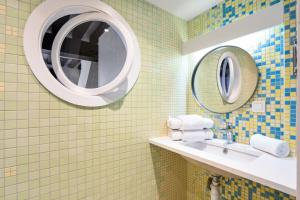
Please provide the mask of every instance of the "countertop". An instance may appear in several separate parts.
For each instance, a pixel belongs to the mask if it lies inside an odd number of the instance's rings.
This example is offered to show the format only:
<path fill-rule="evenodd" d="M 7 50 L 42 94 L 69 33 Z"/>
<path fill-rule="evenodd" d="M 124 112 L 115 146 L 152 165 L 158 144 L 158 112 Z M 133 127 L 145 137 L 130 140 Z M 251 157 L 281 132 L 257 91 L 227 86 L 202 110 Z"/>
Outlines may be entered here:
<path fill-rule="evenodd" d="M 296 158 L 292 157 L 284 158 L 278 158 L 269 154 L 264 153 L 253 161 L 249 163 L 249 162 L 242 163 L 240 162 L 233 162 L 219 155 L 216 155 L 190 147 L 183 145 L 182 142 L 173 141 L 168 137 L 158 137 L 149 139 L 149 142 L 154 145 L 181 155 L 182 156 L 219 169 L 224 171 L 253 181 L 267 186 L 291 195 L 296 196 L 296 179 L 297 175 L 296 170 Z"/>

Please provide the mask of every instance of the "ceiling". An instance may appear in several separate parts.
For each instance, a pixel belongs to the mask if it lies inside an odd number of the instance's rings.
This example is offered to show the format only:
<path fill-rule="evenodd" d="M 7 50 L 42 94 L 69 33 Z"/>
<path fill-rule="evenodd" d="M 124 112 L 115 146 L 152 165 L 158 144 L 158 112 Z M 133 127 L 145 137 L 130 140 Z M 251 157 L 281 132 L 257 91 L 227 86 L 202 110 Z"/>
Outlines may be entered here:
<path fill-rule="evenodd" d="M 223 0 L 146 0 L 146 1 L 171 13 L 186 20 L 190 20 L 205 11 L 217 4 L 221 2 Z"/>

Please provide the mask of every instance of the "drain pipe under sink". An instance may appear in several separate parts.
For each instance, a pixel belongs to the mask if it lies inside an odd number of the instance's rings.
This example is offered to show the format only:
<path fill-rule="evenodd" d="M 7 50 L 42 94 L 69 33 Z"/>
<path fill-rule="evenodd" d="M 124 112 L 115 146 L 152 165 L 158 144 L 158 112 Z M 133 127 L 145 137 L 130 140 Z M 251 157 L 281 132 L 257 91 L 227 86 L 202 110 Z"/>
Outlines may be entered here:
<path fill-rule="evenodd" d="M 220 176 L 216 175 L 212 175 L 208 180 L 207 185 L 208 183 L 208 189 L 210 190 L 211 196 L 211 200 L 218 200 L 222 199 L 219 197 L 221 197 L 220 192 Z"/>

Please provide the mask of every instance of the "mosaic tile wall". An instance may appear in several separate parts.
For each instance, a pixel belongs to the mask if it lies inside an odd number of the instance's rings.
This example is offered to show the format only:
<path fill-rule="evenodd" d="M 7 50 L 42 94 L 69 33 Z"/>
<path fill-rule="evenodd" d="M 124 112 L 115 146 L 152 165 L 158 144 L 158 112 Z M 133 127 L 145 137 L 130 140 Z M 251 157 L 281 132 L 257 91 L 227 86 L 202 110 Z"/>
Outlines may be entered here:
<path fill-rule="evenodd" d="M 236 126 L 235 135 L 236 141 L 248 143 L 251 134 L 260 133 L 288 141 L 292 150 L 292 154 L 295 154 L 296 136 L 296 80 L 292 73 L 292 42 L 296 39 L 295 17 L 296 1 L 284 1 L 285 15 L 285 23 L 280 26 L 275 27 L 266 31 L 265 36 L 265 40 L 258 44 L 256 48 L 245 49 L 253 56 L 259 70 L 260 75 L 259 86 L 253 98 L 244 106 L 238 110 L 223 116 L 216 116 L 217 118 L 222 117 Z M 231 1 L 226 1 L 222 4 L 216 6 L 209 11 L 197 17 L 193 21 L 188 22 L 189 38 L 193 38 L 195 35 L 204 33 L 216 29 L 218 26 L 223 26 L 237 19 L 253 12 L 251 8 L 255 11 L 259 8 L 272 5 L 280 1 L 249 1 L 234 1 L 230 4 Z M 266 100 L 266 113 L 258 114 L 252 112 L 250 107 L 252 100 Z M 203 112 L 195 102 L 189 88 L 188 101 L 188 112 Z M 217 20 L 222 17 L 222 25 L 218 23 L 207 24 L 202 22 Z M 195 62 L 190 62 L 190 75 L 195 65 Z M 217 14 L 218 10 L 222 13 Z"/>
<path fill-rule="evenodd" d="M 187 60 L 180 55 L 181 42 L 202 33 L 207 32 L 277 2 L 250 1 L 226 1 L 226 15 L 222 16 L 223 6 L 217 6 L 205 14 L 187 23 L 141 0 L 104 0 L 123 15 L 136 33 L 142 50 L 142 70 L 137 84 L 128 96 L 112 105 L 103 108 L 87 109 L 71 105 L 58 99 L 41 86 L 30 71 L 25 59 L 22 44 L 23 27 L 30 12 L 43 0 L 0 0 L 0 199 L 83 199 L 126 200 L 143 199 L 148 200 L 159 199 L 164 200 L 209 199 L 208 193 L 205 189 L 208 172 L 185 161 L 177 155 L 148 145 L 148 138 L 161 135 L 166 133 L 165 119 L 170 115 L 199 111 L 186 87 L 187 77 Z M 286 24 L 276 28 L 270 32 L 270 39 L 277 43 L 280 36 L 281 51 L 279 55 L 273 44 L 260 47 L 265 56 L 257 57 L 263 63 L 270 55 L 275 62 L 271 71 L 265 71 L 265 76 L 271 76 L 256 94 L 262 94 L 263 87 L 275 86 L 275 96 L 270 101 L 277 114 L 270 113 L 270 117 L 276 125 L 282 121 L 279 130 L 275 129 L 275 136 L 289 140 L 293 148 L 294 121 L 293 121 L 295 106 L 294 78 L 290 76 L 291 68 L 289 39 L 295 36 L 295 2 L 285 0 Z M 246 180 L 222 179 L 223 199 L 294 199 L 286 195 Z M 238 112 L 227 116 L 228 120 L 246 121 L 242 127 L 257 126 L 255 120 L 248 125 L 246 114 L 249 110 L 247 106 Z M 280 107 L 277 107 L 277 85 L 280 81 L 280 99 Z M 280 76 L 284 74 L 283 81 L 272 80 L 278 75 L 272 69 L 280 71 Z M 238 141 L 247 141 L 247 135 L 235 135 Z M 250 119 L 269 120 L 261 116 L 254 116 Z M 283 69 L 275 65 L 279 63 L 286 65 Z M 262 122 L 260 127 L 272 126 Z M 189 97 L 186 101 L 186 93 Z M 280 61 L 276 60 L 280 56 Z"/>
<path fill-rule="evenodd" d="M 258 88 L 253 98 L 244 106 L 240 109 L 231 113 L 224 115 L 211 115 L 203 110 L 201 110 L 192 97 L 191 90 L 188 91 L 188 113 L 199 113 L 212 116 L 217 120 L 224 119 L 234 124 L 235 128 L 234 139 L 239 142 L 248 143 L 251 135 L 255 133 L 261 133 L 269 136 L 288 141 L 292 150 L 292 154 L 295 154 L 296 142 L 296 82 L 295 78 L 292 74 L 292 43 L 296 36 L 296 0 L 284 0 L 284 24 L 277 26 L 266 31 L 264 40 L 259 43 L 256 48 L 247 49 L 254 58 L 260 73 L 260 79 Z M 216 29 L 243 17 L 254 13 L 259 10 L 280 2 L 279 0 L 259 0 L 255 1 L 251 0 L 226 0 L 226 1 L 214 7 L 205 13 L 188 22 L 188 31 L 189 39 Z M 222 186 L 222 199 L 293 199 L 295 198 L 247 180 L 225 178 L 221 180 Z M 206 180 L 209 172 L 201 168 L 188 163 L 188 184 L 187 188 L 188 192 L 188 199 L 208 199 L 206 188 Z M 266 100 L 266 113 L 262 114 L 252 113 L 250 105 L 252 100 Z M 196 63 L 190 62 L 190 75 Z"/>
<path fill-rule="evenodd" d="M 296 200 L 296 198 L 262 185 L 246 179 L 237 179 L 226 177 L 220 178 L 221 190 L 221 199 L 224 200 Z M 207 188 L 207 180 L 211 174 L 205 169 L 191 163 L 188 163 L 187 168 L 187 200 L 206 200 L 210 199 L 210 192 Z"/>
<path fill-rule="evenodd" d="M 42 0 L 0 0 L 0 199 L 10 200 L 17 199 L 21 200 L 64 199 L 138 200 L 151 200 L 155 199 L 170 200 L 186 200 L 186 162 L 181 158 L 169 152 L 148 145 L 148 138 L 166 133 L 165 120 L 168 115 L 178 115 L 186 112 L 186 100 L 187 62 L 180 54 L 181 44 L 187 37 L 187 23 L 141 0 L 104 0 L 123 15 L 132 27 L 138 38 L 142 53 L 142 65 L 139 80 L 128 96 L 112 105 L 102 108 L 87 109 L 69 104 L 55 97 L 39 84 L 30 70 L 25 59 L 22 44 L 23 27 L 32 10 L 39 4 Z"/>

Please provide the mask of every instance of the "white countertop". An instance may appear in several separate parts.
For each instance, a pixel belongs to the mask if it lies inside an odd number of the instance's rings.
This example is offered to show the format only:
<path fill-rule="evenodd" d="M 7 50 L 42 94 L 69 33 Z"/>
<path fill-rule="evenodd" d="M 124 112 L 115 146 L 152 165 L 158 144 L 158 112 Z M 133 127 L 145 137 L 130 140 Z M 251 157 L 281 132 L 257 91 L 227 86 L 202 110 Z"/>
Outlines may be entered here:
<path fill-rule="evenodd" d="M 246 162 L 245 163 L 233 162 L 229 160 L 218 155 L 216 155 L 190 147 L 183 145 L 182 142 L 173 141 L 168 137 L 160 137 L 149 139 L 149 142 L 152 144 L 162 148 L 176 153 L 187 158 L 206 164 L 230 173 L 253 181 L 270 187 L 283 192 L 291 195 L 296 196 L 296 158 L 292 157 L 286 158 L 278 158 L 271 155 L 265 153 L 250 163 Z"/>

